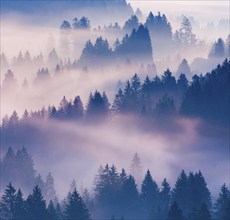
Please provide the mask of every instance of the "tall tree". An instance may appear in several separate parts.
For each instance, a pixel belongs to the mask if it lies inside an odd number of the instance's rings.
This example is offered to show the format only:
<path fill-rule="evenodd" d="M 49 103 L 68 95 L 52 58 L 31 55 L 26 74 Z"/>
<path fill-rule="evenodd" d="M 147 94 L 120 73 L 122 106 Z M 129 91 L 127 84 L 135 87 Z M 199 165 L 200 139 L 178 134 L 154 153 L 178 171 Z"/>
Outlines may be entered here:
<path fill-rule="evenodd" d="M 130 173 L 135 179 L 138 187 L 141 187 L 141 185 L 143 177 L 143 167 L 142 167 L 140 158 L 138 154 L 136 153 L 135 153 L 132 159 L 130 169 Z"/>
<path fill-rule="evenodd" d="M 44 189 L 45 193 L 44 194 L 46 201 L 51 201 L 49 200 L 55 201 L 56 197 L 56 192 L 55 188 L 54 179 L 50 172 L 49 173 L 46 179 L 46 181 L 44 187 L 45 191 Z"/>
<path fill-rule="evenodd" d="M 75 97 L 75 98 L 73 102 L 73 118 L 78 119 L 83 119 L 84 115 L 84 109 L 83 104 L 81 100 L 80 96 L 79 96 Z"/>
<path fill-rule="evenodd" d="M 212 58 L 217 58 L 222 57 L 222 59 L 225 55 L 225 46 L 224 42 L 222 38 L 219 38 L 217 42 L 215 42 L 211 49 L 210 54 L 209 52 L 209 57 Z"/>
<path fill-rule="evenodd" d="M 30 154 L 28 153 L 26 148 L 24 147 L 20 150 L 18 150 L 16 157 L 18 166 L 22 171 L 23 169 L 23 173 L 20 173 L 20 174 L 17 179 L 22 186 L 27 187 L 28 187 L 32 188 L 34 184 L 35 178 L 35 172 L 36 172 L 34 168 L 34 163 L 32 158 Z"/>
<path fill-rule="evenodd" d="M 159 219 L 166 219 L 168 211 L 169 211 L 171 199 L 171 189 L 169 184 L 165 178 L 162 183 L 162 186 L 159 197 L 159 210 L 158 208 L 159 214 Z"/>
<path fill-rule="evenodd" d="M 202 204 L 202 205 L 198 211 L 197 220 L 205 220 L 203 219 L 207 220 L 211 220 L 212 218 L 211 219 L 211 214 L 207 206 L 205 205 L 207 204 Z"/>
<path fill-rule="evenodd" d="M 112 107 L 112 113 L 114 114 L 118 114 L 122 112 L 122 108 L 124 100 L 124 97 L 122 89 L 120 88 L 115 96 L 114 101 Z"/>
<path fill-rule="evenodd" d="M 186 216 L 190 210 L 189 207 L 189 197 L 188 199 L 189 193 L 189 188 L 188 178 L 183 169 L 179 176 L 176 182 L 175 186 L 172 191 L 172 202 L 176 202 L 180 208 L 185 214 Z M 175 209 L 175 205 L 174 203 L 174 207 Z"/>
<path fill-rule="evenodd" d="M 28 219 L 39 220 L 48 218 L 47 217 L 46 203 L 42 195 L 41 191 L 38 186 L 35 186 L 33 190 L 33 193 L 29 195 L 26 202 Z"/>
<path fill-rule="evenodd" d="M 187 60 L 185 59 L 183 59 L 181 63 L 180 63 L 178 67 L 177 72 L 178 75 L 182 74 L 182 73 L 187 75 L 190 76 L 191 74 L 191 70 Z"/>
<path fill-rule="evenodd" d="M 182 211 L 178 206 L 176 202 L 174 202 L 171 206 L 169 211 L 168 214 L 167 220 L 184 220 L 183 213 L 182 215 Z"/>
<path fill-rule="evenodd" d="M 17 192 L 17 193 L 15 197 L 15 203 L 14 207 L 15 211 L 15 215 L 13 219 L 15 220 L 19 220 L 26 219 L 26 204 L 23 198 L 23 195 L 21 190 L 19 189 Z"/>
<path fill-rule="evenodd" d="M 13 90 L 14 92 L 17 88 L 17 81 L 13 72 L 9 69 L 6 73 L 2 83 L 2 87 L 3 91 L 10 92 Z"/>
<path fill-rule="evenodd" d="M 140 196 L 142 203 L 142 205 L 143 209 L 147 216 L 145 216 L 145 218 L 149 218 L 151 213 L 151 215 L 156 217 L 157 213 L 157 209 L 159 205 L 159 189 L 155 181 L 153 181 L 151 174 L 149 170 L 147 170 L 146 174 L 141 186 L 141 191 Z"/>
<path fill-rule="evenodd" d="M 181 26 L 179 30 L 179 34 L 181 41 L 184 46 L 193 45 L 196 43 L 196 39 L 195 34 L 193 34 L 192 30 L 192 26 L 190 20 L 186 17 L 184 16 L 182 21 Z"/>
<path fill-rule="evenodd" d="M 14 219 L 15 215 L 15 209 L 16 191 L 14 187 L 13 187 L 11 183 L 8 184 L 6 188 L 3 195 L 2 195 L 0 203 L 0 215 L 2 220 L 5 220 Z"/>
<path fill-rule="evenodd" d="M 108 105 L 107 100 L 105 100 L 101 94 L 100 92 L 96 91 L 95 92 L 93 95 L 91 93 L 90 95 L 88 103 L 86 110 L 86 115 L 87 119 L 92 120 L 97 120 L 101 119 L 106 118 L 107 115 L 108 117 Z"/>
<path fill-rule="evenodd" d="M 47 217 L 48 215 L 47 219 L 50 220 L 58 220 L 58 215 L 55 208 L 53 203 L 51 199 L 50 201 L 47 208 Z"/>
<path fill-rule="evenodd" d="M 229 219 L 230 215 L 230 192 L 225 183 L 221 188 L 220 191 L 219 196 L 216 202 L 214 207 L 215 213 L 215 218 L 218 220 L 225 220 Z"/>
<path fill-rule="evenodd" d="M 66 208 L 64 213 L 65 215 L 65 219 L 68 220 L 74 220 L 72 219 L 79 220 L 90 220 L 90 215 L 88 210 L 84 202 L 77 191 L 76 192 L 76 188 L 69 196 Z"/>

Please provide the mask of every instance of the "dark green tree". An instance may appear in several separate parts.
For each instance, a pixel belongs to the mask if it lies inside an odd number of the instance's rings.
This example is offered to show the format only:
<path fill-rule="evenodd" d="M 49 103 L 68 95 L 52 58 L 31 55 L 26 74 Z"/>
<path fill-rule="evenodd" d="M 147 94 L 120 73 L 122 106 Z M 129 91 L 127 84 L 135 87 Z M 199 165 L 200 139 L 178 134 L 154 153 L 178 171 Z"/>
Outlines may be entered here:
<path fill-rule="evenodd" d="M 76 188 L 69 196 L 66 208 L 64 213 L 65 217 L 66 220 L 74 220 L 72 219 L 79 220 L 90 220 L 90 215 L 88 210 L 84 202 L 77 191 L 76 192 Z"/>
<path fill-rule="evenodd" d="M 203 219 L 207 220 L 211 220 L 212 218 L 211 219 L 211 214 L 208 208 L 205 203 L 203 204 L 202 205 L 198 211 L 197 216 L 197 220 L 205 220 Z"/>
<path fill-rule="evenodd" d="M 189 209 L 189 197 L 188 199 L 189 193 L 189 187 L 188 178 L 183 169 L 182 171 L 177 179 L 175 186 L 172 191 L 172 201 L 174 205 L 174 209 L 175 207 L 175 202 L 177 203 L 181 210 L 183 210 L 184 214 L 187 215 L 190 210 Z"/>
<path fill-rule="evenodd" d="M 178 206 L 176 202 L 174 202 L 171 206 L 169 211 L 168 213 L 167 220 L 184 220 L 184 218 L 182 212 L 182 211 Z"/>
<path fill-rule="evenodd" d="M 58 215 L 53 203 L 52 200 L 51 200 L 48 205 L 47 210 L 47 217 L 48 215 L 47 219 L 50 220 L 58 220 Z"/>
<path fill-rule="evenodd" d="M 147 170 L 147 172 L 141 186 L 141 190 L 140 195 L 141 200 L 143 209 L 147 216 L 145 216 L 145 218 L 149 218 L 151 213 L 152 216 L 156 216 L 156 211 L 159 204 L 159 189 L 155 181 L 153 181 L 151 174 L 149 170 Z"/>
<path fill-rule="evenodd" d="M 2 220 L 14 219 L 15 215 L 15 209 L 16 191 L 14 187 L 13 187 L 11 183 L 8 184 L 6 188 L 3 195 L 2 195 L 0 203 L 0 215 Z"/>
<path fill-rule="evenodd" d="M 122 112 L 122 110 L 124 102 L 124 95 L 122 89 L 121 90 L 120 88 L 115 96 L 114 101 L 112 107 L 112 113 L 114 114 L 118 114 Z"/>
<path fill-rule="evenodd" d="M 169 211 L 171 198 L 171 189 L 169 184 L 165 178 L 162 183 L 162 186 L 159 197 L 159 204 L 158 211 L 159 219 L 166 219 L 168 211 Z"/>
<path fill-rule="evenodd" d="M 33 190 L 33 193 L 29 195 L 26 202 L 27 214 L 28 219 L 39 220 L 48 218 L 47 217 L 46 202 L 43 198 L 40 188 L 37 186 L 35 186 Z"/>
<path fill-rule="evenodd" d="M 218 199 L 217 200 L 214 207 L 215 219 L 220 220 L 228 220 L 230 216 L 230 192 L 225 183 L 221 188 Z"/>
<path fill-rule="evenodd" d="M 17 192 L 15 199 L 14 212 L 15 212 L 14 216 L 15 215 L 13 219 L 15 220 L 19 220 L 26 219 L 26 204 L 23 198 L 23 195 L 21 190 L 19 189 Z"/>
<path fill-rule="evenodd" d="M 109 112 L 108 105 L 108 100 L 104 99 L 105 97 L 104 95 L 104 97 L 99 93 L 101 92 L 96 91 L 95 92 L 93 95 L 91 93 L 90 95 L 86 110 L 86 118 L 90 120 L 96 120 L 100 119 L 105 118 L 107 117 Z"/>

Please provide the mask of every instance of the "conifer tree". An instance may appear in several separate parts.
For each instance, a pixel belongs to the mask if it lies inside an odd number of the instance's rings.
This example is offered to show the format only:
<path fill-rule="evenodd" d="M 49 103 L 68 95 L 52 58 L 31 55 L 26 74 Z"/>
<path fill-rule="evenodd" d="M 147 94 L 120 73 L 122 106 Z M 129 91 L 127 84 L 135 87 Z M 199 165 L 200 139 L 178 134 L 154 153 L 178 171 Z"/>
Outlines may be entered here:
<path fill-rule="evenodd" d="M 11 183 L 8 184 L 6 188 L 3 195 L 2 195 L 0 203 L 0 215 L 2 220 L 4 220 L 13 219 L 15 216 L 15 209 L 16 191 L 14 187 L 13 187 Z"/>
<path fill-rule="evenodd" d="M 138 187 L 142 187 L 141 186 L 143 175 L 143 170 L 140 158 L 138 154 L 136 152 L 132 159 L 130 169 L 130 173 L 135 179 Z"/>
<path fill-rule="evenodd" d="M 184 220 L 184 218 L 182 212 L 182 211 L 178 206 L 176 202 L 174 202 L 171 206 L 169 211 L 168 213 L 167 220 Z"/>
<path fill-rule="evenodd" d="M 48 218 L 46 219 L 51 220 L 58 220 L 58 216 L 56 210 L 52 201 L 51 199 L 50 201 L 47 208 L 47 214 Z"/>
<path fill-rule="evenodd" d="M 49 173 L 46 179 L 46 181 L 44 187 L 45 194 L 44 192 L 44 194 L 46 201 L 50 201 L 50 200 L 54 201 L 56 196 L 55 186 L 54 182 L 54 178 L 52 176 L 50 172 Z"/>
<path fill-rule="evenodd" d="M 15 215 L 13 219 L 15 220 L 19 220 L 26 219 L 26 204 L 23 198 L 23 195 L 21 190 L 19 189 L 17 192 L 15 199 L 15 207 L 14 205 L 15 212 L 14 210 L 15 214 Z"/>
<path fill-rule="evenodd" d="M 220 191 L 219 196 L 216 202 L 214 207 L 215 219 L 220 220 L 228 220 L 230 216 L 230 192 L 226 185 L 225 184 L 221 187 Z"/>
<path fill-rule="evenodd" d="M 150 217 L 149 215 L 156 215 L 156 211 L 159 204 L 159 190 L 157 185 L 155 181 L 153 181 L 151 174 L 149 170 L 147 170 L 146 174 L 141 186 L 141 190 L 140 197 L 142 202 L 142 206 L 144 210 L 144 212 L 148 215 L 146 216 L 144 217 Z"/>
<path fill-rule="evenodd" d="M 26 202 L 27 206 L 27 213 L 28 219 L 39 220 L 48 218 L 47 217 L 46 202 L 43 197 L 40 188 L 37 186 L 35 186 L 33 190 L 33 193 L 29 195 Z"/>
<path fill-rule="evenodd" d="M 84 202 L 76 190 L 76 188 L 69 196 L 67 204 L 65 211 L 65 219 L 68 220 L 74 220 L 72 219 L 79 220 L 90 220 L 90 217 L 89 212 Z"/>

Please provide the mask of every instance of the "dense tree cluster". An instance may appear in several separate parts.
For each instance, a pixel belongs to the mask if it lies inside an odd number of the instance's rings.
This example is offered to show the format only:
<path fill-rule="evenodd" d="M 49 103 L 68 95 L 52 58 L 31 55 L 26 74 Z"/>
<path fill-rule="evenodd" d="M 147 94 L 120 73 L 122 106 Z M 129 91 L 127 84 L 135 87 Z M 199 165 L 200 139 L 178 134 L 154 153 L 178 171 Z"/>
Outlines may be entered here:
<path fill-rule="evenodd" d="M 216 69 L 215 69 L 203 76 L 203 75 L 198 76 L 196 75 L 193 76 L 191 84 L 188 88 L 183 99 L 181 106 L 181 113 L 187 116 L 193 116 L 200 117 L 206 119 L 210 121 L 218 122 L 228 124 L 230 119 L 229 117 L 230 101 L 229 97 L 230 91 L 229 87 L 230 81 L 230 61 L 226 59 L 222 65 L 218 65 Z"/>
<path fill-rule="evenodd" d="M 38 185 L 42 192 L 46 200 L 50 200 L 57 201 L 54 179 L 50 172 L 47 176 L 46 181 L 43 181 L 41 175 L 37 173 L 37 172 L 34 168 L 34 163 L 32 158 L 30 154 L 28 153 L 26 148 L 24 147 L 16 152 L 10 147 L 9 148 L 5 155 L 0 162 L 1 162 L 1 186 L 6 186 L 9 182 L 13 182 L 22 189 L 24 189 L 27 191 L 33 188 L 34 185 Z"/>
<path fill-rule="evenodd" d="M 139 25 L 139 20 L 137 16 L 136 15 L 132 15 L 125 23 L 123 27 L 123 30 L 127 33 L 132 33 L 130 32 L 134 29 L 137 29 Z"/>
<path fill-rule="evenodd" d="M 91 41 L 87 41 L 80 57 L 79 64 L 84 65 L 96 64 L 99 61 L 103 61 L 104 64 L 106 60 L 112 61 L 110 58 L 114 58 L 120 62 L 123 60 L 139 61 L 137 62 L 142 63 L 153 64 L 152 54 L 152 50 L 151 41 L 149 34 L 148 28 L 144 27 L 143 25 L 139 25 L 136 29 L 132 29 L 132 33 L 130 35 L 126 34 L 123 38 L 121 42 L 117 39 L 115 43 L 115 47 L 113 51 L 109 45 L 107 39 L 103 40 L 102 37 L 97 38 L 94 46 Z"/>
<path fill-rule="evenodd" d="M 172 30 L 171 25 L 164 14 L 162 16 L 159 11 L 158 14 L 159 15 L 154 16 L 152 12 L 150 12 L 146 19 L 145 24 L 145 25 L 149 30 L 153 45 L 153 48 L 157 47 L 162 46 L 161 44 L 166 42 L 171 43 L 172 41 Z"/>
<path fill-rule="evenodd" d="M 90 20 L 86 17 L 83 16 L 81 19 L 78 19 L 77 17 L 73 19 L 72 23 L 72 27 L 71 25 L 68 21 L 64 20 L 61 25 L 60 28 L 62 30 L 70 30 L 71 28 L 75 30 L 79 29 L 84 30 L 90 29 Z"/>
<path fill-rule="evenodd" d="M 149 170 L 147 170 L 144 177 L 141 182 L 141 187 L 138 189 L 135 178 L 129 174 L 123 168 L 120 173 L 114 165 L 110 166 L 108 164 L 100 167 L 94 181 L 94 193 L 90 194 L 86 189 L 80 193 L 76 190 L 76 181 L 72 183 L 66 198 L 61 203 L 57 198 L 54 184 L 54 180 L 49 172 L 45 184 L 42 180 L 40 175 L 36 176 L 36 180 L 33 184 L 33 192 L 25 198 L 20 187 L 17 191 L 11 184 L 18 181 L 15 175 L 11 173 L 11 179 L 7 178 L 8 174 L 3 173 L 4 180 L 10 181 L 5 190 L 1 195 L 0 208 L 0 215 L 2 220 L 19 219 L 60 220 L 64 219 L 67 220 L 114 219 L 140 219 L 173 220 L 227 220 L 230 216 L 230 192 L 228 188 L 225 184 L 221 187 L 219 195 L 213 206 L 211 200 L 211 196 L 204 177 L 201 172 L 195 173 L 191 172 L 187 175 L 183 169 L 176 181 L 175 185 L 172 189 L 166 179 L 162 180 L 161 187 L 157 184 Z M 27 164 L 26 168 L 14 163 L 19 159 L 15 157 L 13 149 L 10 147 L 3 160 L 2 164 L 7 163 L 12 165 L 6 169 L 10 172 L 31 169 L 33 170 L 32 158 L 30 156 L 30 164 Z M 30 181 L 31 176 L 23 175 L 24 182 Z M 29 155 L 24 147 L 17 154 L 24 152 Z M 137 153 L 134 158 L 138 157 Z M 140 160 L 137 165 L 140 164 Z"/>
<path fill-rule="evenodd" d="M 151 41 L 148 28 L 141 24 L 142 25 L 139 25 L 137 29 L 134 28 L 129 36 L 126 34 L 123 38 L 121 42 L 121 44 L 117 39 L 115 50 L 115 56 L 119 57 L 121 59 L 126 58 L 124 59 L 129 59 L 137 62 L 150 64 L 153 62 L 152 55 L 152 50 Z"/>
<path fill-rule="evenodd" d="M 67 202 L 66 207 L 62 212 L 62 210 L 59 203 L 54 204 L 52 200 L 47 204 L 43 196 L 40 188 L 36 185 L 33 189 L 33 193 L 28 196 L 26 200 L 25 198 L 24 200 L 22 192 L 19 188 L 16 192 L 16 189 L 10 183 L 6 188 L 2 196 L 0 204 L 0 215 L 2 220 L 8 220 L 12 219 L 19 220 L 51 220 L 63 220 L 61 219 L 70 220 L 74 219 L 79 220 L 91 220 L 89 213 L 84 202 L 80 196 L 76 189 L 71 193 L 68 194 Z"/>
<path fill-rule="evenodd" d="M 147 76 L 142 84 L 138 75 L 136 74 L 129 80 L 125 84 L 124 89 L 120 88 L 114 98 L 112 105 L 110 105 L 108 98 L 105 92 L 101 93 L 97 91 L 89 95 L 88 103 L 84 106 L 79 95 L 72 101 L 68 101 L 64 96 L 58 107 L 50 106 L 46 109 L 43 106 L 42 110 L 29 112 L 25 109 L 25 112 L 20 120 L 15 110 L 10 117 L 4 116 L 2 124 L 2 132 L 11 134 L 16 134 L 20 129 L 20 125 L 22 126 L 31 119 L 41 119 L 45 120 L 50 119 L 68 120 L 77 121 L 87 119 L 86 121 L 97 119 L 97 121 L 112 115 L 127 114 L 133 114 L 137 116 L 147 117 L 154 120 L 166 120 L 175 118 L 176 116 L 199 117 L 210 122 L 219 123 L 223 125 L 228 125 L 229 117 L 229 89 L 230 77 L 229 73 L 230 65 L 230 61 L 226 59 L 223 63 L 209 73 L 200 76 L 194 75 L 190 83 L 183 72 L 177 80 L 168 68 L 161 77 L 157 76 L 151 79 Z M 47 70 L 42 69 L 37 73 L 42 75 L 47 74 Z M 15 80 L 10 71 L 9 72 L 13 85 Z M 181 66 L 180 71 L 187 70 Z M 184 65 L 186 68 L 186 60 Z"/>
<path fill-rule="evenodd" d="M 222 38 L 220 38 L 213 44 L 211 49 L 209 53 L 209 58 L 217 58 L 230 57 L 229 48 L 230 50 L 230 35 L 229 35 L 225 43 Z"/>
<path fill-rule="evenodd" d="M 98 62 L 103 60 L 104 61 L 108 59 L 112 56 L 112 51 L 107 40 L 103 40 L 102 37 L 98 37 L 100 38 L 97 38 L 95 44 L 93 45 L 90 40 L 86 42 L 85 46 L 83 50 L 80 58 L 79 63 L 83 65 L 94 64 Z"/>

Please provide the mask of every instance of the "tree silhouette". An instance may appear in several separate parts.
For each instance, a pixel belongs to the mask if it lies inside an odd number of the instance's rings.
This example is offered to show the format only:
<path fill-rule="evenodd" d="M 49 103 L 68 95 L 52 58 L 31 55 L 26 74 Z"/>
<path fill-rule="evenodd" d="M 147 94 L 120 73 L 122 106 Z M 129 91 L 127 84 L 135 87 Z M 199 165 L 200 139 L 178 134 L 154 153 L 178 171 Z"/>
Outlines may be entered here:
<path fill-rule="evenodd" d="M 49 200 L 55 201 L 56 197 L 56 192 L 55 188 L 54 179 L 49 171 L 48 177 L 47 175 L 46 181 L 44 185 L 44 192 L 46 193 L 44 193 L 46 201 L 51 201 Z"/>
<path fill-rule="evenodd" d="M 142 187 L 141 186 L 143 175 L 143 169 L 142 167 L 140 158 L 138 154 L 136 153 L 135 153 L 132 159 L 130 167 L 130 173 L 135 179 L 138 186 L 138 187 Z"/>
<path fill-rule="evenodd" d="M 168 211 L 169 211 L 171 199 L 171 189 L 169 184 L 165 178 L 162 183 L 162 187 L 160 191 L 159 198 L 159 206 L 158 211 L 159 211 L 158 215 L 159 213 L 159 218 L 162 219 L 166 219 Z"/>
<path fill-rule="evenodd" d="M 33 190 L 33 193 L 29 195 L 26 202 L 27 206 L 27 211 L 28 219 L 32 219 L 37 220 L 46 219 L 47 217 L 46 203 L 44 199 L 43 198 L 41 191 L 38 186 L 35 186 Z"/>
<path fill-rule="evenodd" d="M 140 196 L 142 203 L 143 209 L 147 216 L 144 217 L 146 218 L 150 217 L 150 212 L 152 216 L 156 216 L 156 211 L 159 204 L 159 189 L 155 181 L 153 181 L 151 174 L 149 170 L 147 170 L 147 172 L 141 186 L 141 191 Z"/>
<path fill-rule="evenodd" d="M 195 34 L 194 35 L 192 31 L 192 27 L 191 23 L 188 18 L 184 16 L 182 21 L 181 26 L 179 30 L 179 36 L 181 41 L 184 46 L 193 45 L 196 43 L 196 39 Z"/>
<path fill-rule="evenodd" d="M 211 58 L 215 57 L 213 58 L 224 57 L 225 55 L 225 46 L 224 42 L 222 38 L 219 38 L 217 42 L 215 42 L 211 49 L 210 54 L 209 52 L 209 57 Z"/>
<path fill-rule="evenodd" d="M 177 204 L 175 201 L 171 206 L 169 211 L 168 214 L 167 220 L 184 220 L 183 213 L 182 215 L 182 210 L 178 208 Z"/>
<path fill-rule="evenodd" d="M 14 209 L 15 215 L 13 219 L 18 220 L 26 219 L 26 204 L 23 198 L 23 195 L 21 190 L 19 189 L 17 192 L 16 196 L 15 197 L 15 202 Z"/>
<path fill-rule="evenodd" d="M 51 199 L 50 201 L 47 208 L 47 215 L 49 220 L 58 220 L 58 215 L 55 208 L 53 203 Z"/>
<path fill-rule="evenodd" d="M 137 29 L 139 25 L 139 21 L 136 15 L 132 15 L 125 23 L 123 29 L 125 31 L 129 33 L 130 32 L 134 29 Z"/>
<path fill-rule="evenodd" d="M 15 215 L 15 209 L 16 191 L 14 187 L 13 187 L 11 183 L 8 184 L 6 188 L 3 195 L 2 194 L 0 205 L 0 213 L 1 219 L 5 220 L 6 219 L 14 219 Z"/>
<path fill-rule="evenodd" d="M 185 59 L 184 58 L 180 64 L 179 64 L 177 72 L 178 75 L 183 73 L 187 75 L 187 76 L 191 75 L 191 70 L 189 66 L 188 61 Z"/>
<path fill-rule="evenodd" d="M 87 208 L 84 202 L 76 190 L 76 189 L 72 192 L 74 193 L 70 193 L 70 196 L 69 194 L 67 205 L 64 213 L 65 217 L 66 220 L 70 220 L 74 219 L 79 220 L 90 220 L 90 216 Z"/>
<path fill-rule="evenodd" d="M 219 220 L 225 220 L 229 219 L 230 215 L 230 192 L 226 185 L 225 184 L 221 187 L 220 191 L 219 196 L 216 202 L 214 207 L 215 213 L 215 218 Z"/>
<path fill-rule="evenodd" d="M 189 209 L 188 192 L 188 186 L 189 188 L 188 182 L 188 178 L 183 169 L 179 176 L 176 182 L 175 186 L 172 191 L 172 202 L 176 202 L 176 206 L 175 203 L 173 207 L 170 208 L 176 209 L 177 207 L 177 203 L 180 208 L 185 214 L 185 215 L 190 211 Z"/>
<path fill-rule="evenodd" d="M 86 110 L 86 118 L 90 120 L 97 120 L 102 119 L 107 117 L 109 112 L 108 106 L 109 106 L 108 100 L 105 94 L 104 95 L 103 97 L 100 93 L 101 92 L 95 91 L 95 93 L 90 95 L 88 103 Z"/>

